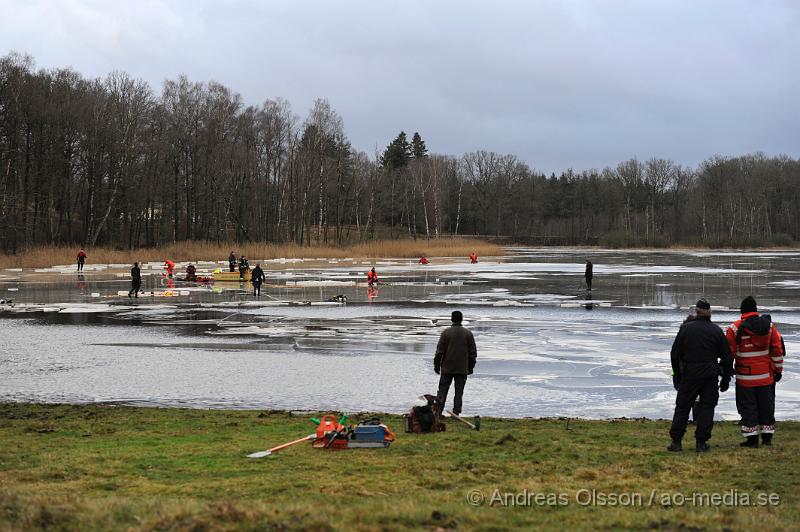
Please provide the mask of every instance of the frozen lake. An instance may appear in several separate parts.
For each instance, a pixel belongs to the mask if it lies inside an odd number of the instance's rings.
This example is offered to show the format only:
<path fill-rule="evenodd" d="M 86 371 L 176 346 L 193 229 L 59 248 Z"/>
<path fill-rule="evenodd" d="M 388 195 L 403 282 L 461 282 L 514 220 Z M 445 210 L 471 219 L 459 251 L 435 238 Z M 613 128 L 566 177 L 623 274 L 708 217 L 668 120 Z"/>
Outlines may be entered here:
<path fill-rule="evenodd" d="M 127 265 L 89 265 L 81 276 L 69 266 L 20 271 L 0 270 L 0 299 L 14 304 L 0 303 L 0 400 L 60 402 L 118 402 L 162 406 L 404 412 L 421 393 L 435 393 L 438 380 L 432 369 L 433 348 L 453 309 L 460 309 L 477 340 L 478 365 L 465 390 L 465 414 L 505 416 L 635 417 L 670 418 L 675 394 L 670 379 L 669 348 L 690 306 L 701 296 L 712 302 L 714 321 L 724 327 L 738 316 L 739 301 L 750 293 L 758 300 L 760 309 L 770 313 L 787 341 L 786 375 L 777 388 L 777 418 L 800 419 L 800 265 L 800 252 L 701 251 L 631 251 L 561 248 L 512 249 L 503 258 L 490 258 L 472 266 L 465 258 L 436 259 L 426 267 L 406 259 L 385 259 L 374 263 L 383 283 L 376 291 L 365 287 L 366 260 L 262 261 L 269 282 L 259 299 L 237 284 L 167 286 L 156 263 L 143 268 L 144 288 L 157 294 L 134 301 L 117 293 L 129 288 Z M 721 396 L 718 419 L 738 419 L 733 390 Z M 585 258 L 595 263 L 594 291 L 590 294 L 581 287 Z M 348 304 L 325 303 L 338 293 L 348 296 Z M 199 263 L 200 273 L 211 271 L 217 264 Z M 163 290 L 174 291 L 175 297 L 163 297 Z"/>

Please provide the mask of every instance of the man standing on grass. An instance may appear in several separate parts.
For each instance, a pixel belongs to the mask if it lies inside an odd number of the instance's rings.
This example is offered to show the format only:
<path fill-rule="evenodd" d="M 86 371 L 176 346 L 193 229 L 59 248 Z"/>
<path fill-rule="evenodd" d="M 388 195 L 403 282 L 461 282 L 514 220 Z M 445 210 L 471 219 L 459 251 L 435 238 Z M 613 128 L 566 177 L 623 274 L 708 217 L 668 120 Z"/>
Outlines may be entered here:
<path fill-rule="evenodd" d="M 138 262 L 134 262 L 133 266 L 131 269 L 131 285 L 132 287 L 128 294 L 128 298 L 134 297 L 138 298 L 138 294 L 140 290 L 141 286 L 141 274 Z"/>
<path fill-rule="evenodd" d="M 785 345 L 780 333 L 772 322 L 770 315 L 763 315 L 758 312 L 755 299 L 748 295 L 740 304 L 741 317 L 726 330 L 726 336 L 729 346 L 735 357 L 737 410 L 741 416 L 741 432 L 745 440 L 740 446 L 747 447 L 759 447 L 759 431 L 763 445 L 771 446 L 775 425 L 775 385 L 782 377 Z"/>
<path fill-rule="evenodd" d="M 694 408 L 696 452 L 705 452 L 711 448 L 706 442 L 711 438 L 714 410 L 718 402 L 720 391 L 727 391 L 733 371 L 733 362 L 726 338 L 720 327 L 711 322 L 711 311 L 709 303 L 704 299 L 699 299 L 695 307 L 695 319 L 685 321 L 681 326 L 672 346 L 671 355 L 671 362 L 673 373 L 673 384 L 677 392 L 674 414 L 670 431 L 671 443 L 666 450 L 674 452 L 682 451 L 682 439 L 686 431 L 690 411 Z M 718 381 L 721 369 L 722 381 Z M 699 402 L 694 403 L 699 396 Z"/>
<path fill-rule="evenodd" d="M 462 326 L 463 314 L 459 311 L 454 311 L 451 316 L 452 326 L 441 333 L 437 346 L 434 361 L 434 369 L 436 374 L 440 376 L 438 395 L 443 406 L 445 405 L 451 383 L 455 381 L 455 390 L 453 412 L 458 416 L 462 410 L 462 398 L 467 376 L 472 374 L 476 363 L 477 353 L 475 341 L 472 332 Z"/>

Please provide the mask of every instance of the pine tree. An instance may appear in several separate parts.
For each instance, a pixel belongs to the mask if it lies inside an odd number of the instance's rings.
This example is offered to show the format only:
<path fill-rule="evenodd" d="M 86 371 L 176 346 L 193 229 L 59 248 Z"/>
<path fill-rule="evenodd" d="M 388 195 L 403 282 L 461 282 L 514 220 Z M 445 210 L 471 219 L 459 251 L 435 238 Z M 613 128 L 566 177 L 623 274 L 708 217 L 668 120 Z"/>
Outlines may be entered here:
<path fill-rule="evenodd" d="M 401 131 L 398 135 L 387 147 L 381 157 L 380 162 L 382 167 L 389 170 L 403 168 L 407 165 L 412 156 L 411 146 L 408 142 L 405 132 Z"/>
<path fill-rule="evenodd" d="M 412 138 L 411 149 L 412 154 L 415 159 L 422 159 L 427 157 L 427 148 L 425 143 L 418 132 L 415 132 Z"/>

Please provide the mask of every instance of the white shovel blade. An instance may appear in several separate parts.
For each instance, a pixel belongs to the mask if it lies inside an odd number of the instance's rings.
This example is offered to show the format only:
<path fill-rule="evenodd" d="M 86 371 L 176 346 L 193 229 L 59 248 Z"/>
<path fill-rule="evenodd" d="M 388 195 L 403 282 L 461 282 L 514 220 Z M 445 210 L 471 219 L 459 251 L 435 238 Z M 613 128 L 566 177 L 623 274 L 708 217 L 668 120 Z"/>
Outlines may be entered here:
<path fill-rule="evenodd" d="M 263 451 L 254 453 L 247 455 L 248 458 L 260 458 L 272 455 L 272 451 L 268 450 L 267 451 Z"/>

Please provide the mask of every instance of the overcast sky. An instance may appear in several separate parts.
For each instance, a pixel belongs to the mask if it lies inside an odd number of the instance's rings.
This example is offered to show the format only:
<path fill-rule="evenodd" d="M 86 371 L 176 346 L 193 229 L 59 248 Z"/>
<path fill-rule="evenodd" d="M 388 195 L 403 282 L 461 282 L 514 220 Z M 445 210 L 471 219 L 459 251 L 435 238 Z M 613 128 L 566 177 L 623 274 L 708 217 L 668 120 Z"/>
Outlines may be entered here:
<path fill-rule="evenodd" d="M 400 130 L 420 132 L 432 152 L 458 155 L 480 149 L 516 154 L 535 168 L 549 173 L 571 167 L 579 170 L 615 164 L 630 157 L 664 157 L 693 166 L 713 154 L 734 155 L 758 151 L 800 157 L 800 1 L 716 0 L 567 1 L 315 0 L 252 1 L 218 0 L 0 0 L 0 55 L 15 51 L 31 54 L 40 68 L 70 66 L 88 77 L 103 76 L 116 68 L 144 79 L 160 92 L 163 80 L 185 74 L 194 81 L 218 80 L 240 94 L 249 105 L 280 96 L 290 101 L 296 113 L 304 117 L 315 98 L 326 97 L 343 118 L 347 134 L 355 147 L 371 153 L 387 144 Z"/>

